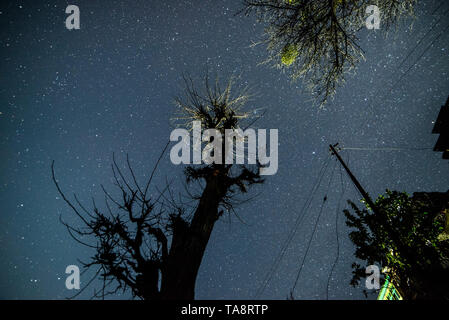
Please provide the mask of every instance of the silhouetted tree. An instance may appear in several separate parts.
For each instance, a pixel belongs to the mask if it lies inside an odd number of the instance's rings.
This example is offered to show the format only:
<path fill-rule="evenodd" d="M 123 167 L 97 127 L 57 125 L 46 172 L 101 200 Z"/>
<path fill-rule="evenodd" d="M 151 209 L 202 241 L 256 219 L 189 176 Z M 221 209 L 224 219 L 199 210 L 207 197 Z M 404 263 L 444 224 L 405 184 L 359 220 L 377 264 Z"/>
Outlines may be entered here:
<path fill-rule="evenodd" d="M 348 210 L 344 211 L 348 226 L 357 230 L 350 232 L 350 238 L 356 246 L 355 256 L 360 259 L 366 261 L 367 265 L 377 265 L 385 267 L 385 272 L 391 277 L 406 299 L 449 299 L 448 289 L 449 285 L 449 230 L 448 225 L 449 219 L 449 191 L 445 193 L 416 193 L 411 198 L 405 193 L 387 190 L 385 194 L 378 197 L 374 203 L 380 215 L 376 215 L 370 210 L 358 208 L 353 202 L 349 202 L 355 214 L 351 214 Z M 357 285 L 361 279 L 366 277 L 365 268 L 354 262 L 352 285 Z M 392 236 L 391 231 L 395 233 L 395 237 Z"/>
<path fill-rule="evenodd" d="M 363 56 L 363 51 L 358 44 L 356 33 L 365 26 L 366 18 L 370 15 L 365 11 L 369 5 L 377 5 L 379 9 L 381 22 L 380 28 L 385 32 L 396 22 L 401 15 L 411 14 L 416 0 L 384 0 L 380 1 L 364 0 L 320 0 L 312 1 L 290 0 L 244 0 L 244 11 L 247 15 L 254 11 L 259 19 L 267 25 L 263 42 L 267 44 L 270 58 L 265 62 L 273 62 L 277 67 L 290 70 L 293 79 L 302 78 L 308 89 L 324 104 L 334 93 L 339 83 L 344 81 L 345 74 L 355 68 L 356 64 Z"/>
<path fill-rule="evenodd" d="M 75 195 L 74 204 L 65 195 L 59 185 L 52 165 L 53 180 L 62 197 L 82 222 L 81 228 L 63 222 L 70 234 L 79 242 L 93 249 L 95 253 L 88 262 L 83 265 L 87 268 L 97 268 L 96 277 L 103 279 L 103 287 L 93 295 L 99 297 L 130 289 L 133 296 L 143 299 L 194 299 L 196 277 L 207 245 L 215 223 L 225 212 L 231 215 L 237 200 L 233 196 L 247 192 L 248 186 L 264 182 L 259 175 L 260 165 L 253 165 L 211 164 L 186 167 L 185 174 L 188 185 L 196 181 L 202 186 L 199 196 L 192 196 L 195 203 L 193 207 L 177 201 L 168 185 L 155 196 L 151 197 L 149 191 L 153 177 L 161 157 L 157 162 L 146 184 L 142 187 L 138 182 L 128 158 L 129 178 L 121 171 L 114 158 L 112 167 L 115 183 L 119 189 L 121 195 L 120 199 L 115 198 L 103 187 L 106 208 L 103 212 L 94 204 L 92 209 L 85 208 Z M 241 109 L 249 97 L 243 94 L 233 97 L 231 93 L 231 80 L 223 90 L 217 82 L 211 87 L 206 77 L 206 87 L 204 95 L 196 90 L 191 80 L 186 78 L 186 95 L 176 100 L 180 113 L 175 120 L 185 119 L 187 125 L 193 120 L 201 121 L 203 128 L 214 128 L 222 132 L 226 129 L 238 128 L 249 115 Z"/>

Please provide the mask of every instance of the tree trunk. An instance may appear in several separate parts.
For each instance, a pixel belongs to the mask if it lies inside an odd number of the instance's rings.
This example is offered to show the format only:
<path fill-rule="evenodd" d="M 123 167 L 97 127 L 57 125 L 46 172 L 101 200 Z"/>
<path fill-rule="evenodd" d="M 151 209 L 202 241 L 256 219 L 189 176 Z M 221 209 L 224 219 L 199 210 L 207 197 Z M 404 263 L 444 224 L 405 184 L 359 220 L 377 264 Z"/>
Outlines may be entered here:
<path fill-rule="evenodd" d="M 174 226 L 172 242 L 167 260 L 162 271 L 161 295 L 161 299 L 166 300 L 179 300 L 194 299 L 195 295 L 195 284 L 198 271 L 206 248 L 215 223 L 219 216 L 218 210 L 220 203 L 227 191 L 222 179 L 217 175 L 211 175 L 206 182 L 206 186 L 203 192 L 193 218 L 190 225 L 182 219 Z"/>

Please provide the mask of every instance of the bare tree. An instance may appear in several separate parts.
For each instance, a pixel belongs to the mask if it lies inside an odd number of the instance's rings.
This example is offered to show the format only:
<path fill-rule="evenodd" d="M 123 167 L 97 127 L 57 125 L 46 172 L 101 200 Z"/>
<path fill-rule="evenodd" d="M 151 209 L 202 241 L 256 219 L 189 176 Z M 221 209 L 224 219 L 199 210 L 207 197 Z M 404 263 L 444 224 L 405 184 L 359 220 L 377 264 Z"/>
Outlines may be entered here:
<path fill-rule="evenodd" d="M 89 262 L 83 263 L 85 268 L 96 268 L 95 277 L 103 280 L 103 287 L 94 293 L 94 297 L 103 298 L 107 295 L 129 290 L 134 297 L 145 299 L 193 299 L 197 274 L 207 245 L 215 223 L 225 212 L 229 213 L 234 212 L 234 196 L 246 192 L 249 185 L 263 183 L 259 173 L 260 165 L 254 165 L 252 169 L 246 165 L 216 164 L 193 166 L 186 167 L 185 173 L 188 184 L 197 181 L 202 187 L 198 196 L 192 196 L 193 207 L 180 200 L 175 201 L 169 182 L 163 190 L 158 189 L 157 196 L 150 197 L 152 179 L 159 163 L 168 145 L 167 144 L 145 185 L 141 187 L 127 157 L 128 177 L 121 171 L 114 157 L 112 168 L 115 183 L 121 195 L 121 198 L 114 197 L 102 186 L 105 197 L 105 210 L 101 210 L 94 202 L 92 209 L 88 209 L 74 196 L 74 202 L 68 199 L 60 187 L 52 163 L 52 177 L 59 193 L 72 210 L 81 221 L 82 226 L 74 226 L 62 221 L 71 236 L 80 243 L 91 248 L 95 251 Z M 215 128 L 221 131 L 239 127 L 250 114 L 240 111 L 247 100 L 247 96 L 243 94 L 232 98 L 230 81 L 224 90 L 217 83 L 211 88 L 206 77 L 206 89 L 204 95 L 196 90 L 191 80 L 186 79 L 186 97 L 175 99 L 181 115 L 175 119 L 199 120 L 205 128 Z"/>
<path fill-rule="evenodd" d="M 255 12 L 259 19 L 266 24 L 265 37 L 262 42 L 267 44 L 270 58 L 265 62 L 273 62 L 277 67 L 289 70 L 293 79 L 302 78 L 306 86 L 322 105 L 334 94 L 339 83 L 344 82 L 345 74 L 354 69 L 357 63 L 363 56 L 363 49 L 358 45 L 357 32 L 364 26 L 367 15 L 366 10 L 369 5 L 377 5 L 380 12 L 381 30 L 386 31 L 395 24 L 400 16 L 413 13 L 413 7 L 416 0 L 323 0 L 306 1 L 294 0 L 244 0 L 244 12 L 248 14 Z"/>

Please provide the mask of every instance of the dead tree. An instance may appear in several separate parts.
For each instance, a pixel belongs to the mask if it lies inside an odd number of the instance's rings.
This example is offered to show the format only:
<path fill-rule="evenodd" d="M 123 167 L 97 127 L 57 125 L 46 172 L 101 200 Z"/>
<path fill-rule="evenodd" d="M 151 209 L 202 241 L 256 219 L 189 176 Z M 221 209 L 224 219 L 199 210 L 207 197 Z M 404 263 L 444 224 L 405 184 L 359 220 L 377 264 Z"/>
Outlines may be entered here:
<path fill-rule="evenodd" d="M 367 16 L 366 10 L 369 5 L 377 5 L 379 9 L 381 25 L 381 30 L 386 32 L 391 26 L 395 24 L 400 16 L 412 13 L 416 0 L 384 0 L 380 1 L 356 0 L 322 0 L 310 1 L 288 0 L 244 0 L 244 8 L 242 12 L 248 14 L 255 12 L 260 21 L 266 24 L 265 37 L 261 42 L 267 44 L 269 56 L 266 62 L 272 62 L 276 66 L 289 71 L 293 79 L 302 78 L 304 83 L 312 94 L 323 104 L 334 94 L 339 83 L 344 82 L 345 74 L 354 69 L 357 63 L 363 56 L 363 49 L 358 45 L 357 32 L 364 27 Z"/>
<path fill-rule="evenodd" d="M 72 237 L 80 243 L 93 249 L 95 253 L 88 262 L 82 264 L 87 268 L 96 268 L 95 278 L 103 279 L 103 287 L 94 292 L 94 297 L 103 298 L 107 295 L 129 290 L 135 298 L 145 299 L 194 299 L 197 274 L 215 223 L 224 213 L 230 214 L 234 212 L 235 195 L 247 192 L 248 186 L 264 182 L 259 175 L 260 166 L 217 164 L 190 166 L 184 168 L 188 186 L 195 181 L 203 185 L 198 196 L 192 196 L 195 204 L 189 213 L 189 207 L 175 198 L 168 184 L 163 190 L 159 190 L 156 197 L 150 197 L 149 192 L 154 174 L 161 159 L 162 154 L 144 187 L 139 184 L 128 158 L 129 178 L 121 171 L 114 157 L 112 168 L 114 179 L 120 194 L 119 198 L 113 196 L 102 186 L 105 197 L 105 210 L 101 210 L 94 202 L 92 209 L 87 209 L 75 195 L 73 201 L 69 200 L 61 188 L 56 178 L 53 163 L 52 168 L 53 180 L 61 196 L 81 221 L 81 226 L 74 226 L 61 220 Z M 186 97 L 175 100 L 181 113 L 175 120 L 200 120 L 204 128 L 216 128 L 221 132 L 227 129 L 237 128 L 250 114 L 240 111 L 247 100 L 246 94 L 231 98 L 231 82 L 222 90 L 217 83 L 211 88 L 206 78 L 206 89 L 204 95 L 196 90 L 191 80 L 186 80 Z"/>

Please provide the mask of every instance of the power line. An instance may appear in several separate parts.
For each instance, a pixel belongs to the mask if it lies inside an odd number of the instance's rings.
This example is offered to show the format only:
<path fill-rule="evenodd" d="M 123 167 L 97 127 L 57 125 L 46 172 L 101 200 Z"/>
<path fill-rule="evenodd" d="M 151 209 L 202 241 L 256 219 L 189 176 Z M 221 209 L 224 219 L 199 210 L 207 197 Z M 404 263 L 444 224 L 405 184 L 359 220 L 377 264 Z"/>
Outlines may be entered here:
<path fill-rule="evenodd" d="M 335 232 L 337 247 L 336 253 L 336 257 L 331 268 L 328 278 L 327 282 L 326 291 L 326 300 L 330 299 L 329 298 L 329 287 L 331 278 L 335 268 L 338 262 L 340 254 L 339 233 L 338 224 L 338 220 L 340 209 L 340 205 L 345 193 L 346 189 L 346 185 L 344 185 L 343 180 L 342 167 L 340 164 L 339 168 L 340 174 L 341 189 L 341 193 L 340 198 L 337 205 L 335 221 Z"/>
<path fill-rule="evenodd" d="M 407 74 L 417 63 L 427 52 L 440 37 L 449 29 L 449 25 L 447 25 L 445 29 L 439 33 L 439 34 L 426 48 L 422 53 L 407 70 L 401 76 L 391 87 L 389 93 L 391 93 L 394 88 Z"/>
<path fill-rule="evenodd" d="M 404 63 L 417 48 L 421 43 L 434 28 L 441 20 L 445 14 L 449 11 L 449 9 L 448 9 L 441 15 L 440 19 L 438 19 L 424 35 L 419 40 L 416 45 L 412 48 L 407 55 L 402 61 L 396 69 L 397 69 L 401 68 Z M 432 15 L 436 12 L 444 5 L 445 1 L 441 1 L 440 5 L 433 11 L 431 15 Z"/>
<path fill-rule="evenodd" d="M 313 239 L 315 235 L 320 218 L 321 217 L 324 205 L 327 200 L 327 195 L 328 193 L 333 179 L 334 173 L 336 166 L 336 162 L 335 162 L 326 192 L 322 202 L 318 216 L 315 222 L 314 228 L 312 234 L 310 238 L 301 264 L 296 277 L 293 287 L 291 291 L 291 295 L 293 296 L 294 291 L 298 282 L 301 272 L 303 268 Z"/>
<path fill-rule="evenodd" d="M 439 23 L 442 19 L 445 14 L 449 12 L 448 8 L 441 16 L 431 27 L 417 43 L 409 52 L 406 56 L 396 68 L 397 70 L 401 68 L 402 66 L 407 60 L 411 55 L 418 47 L 421 43 L 427 36 Z M 429 45 L 425 50 L 412 65 L 402 76 L 403 76 L 408 73 L 413 66 L 417 63 L 429 48 Z M 441 8 L 445 1 L 441 1 L 443 2 L 433 11 L 432 15 Z M 391 88 L 390 91 L 397 84 L 395 83 Z M 436 38 L 438 39 L 441 34 Z M 399 79 L 401 80 L 403 77 Z M 433 43 L 432 41 L 431 46 Z"/>
<path fill-rule="evenodd" d="M 312 189 L 309 197 L 306 201 L 295 222 L 294 228 L 291 231 L 279 254 L 276 258 L 272 266 L 266 276 L 261 286 L 256 293 L 256 298 L 258 298 L 263 292 L 273 276 L 283 257 L 289 245 L 293 238 L 296 233 L 298 227 L 305 215 L 303 214 L 304 210 L 308 209 L 315 193 L 319 186 L 329 163 L 330 159 L 330 154 L 327 159 L 323 163 L 316 181 Z"/>
<path fill-rule="evenodd" d="M 320 185 L 323 177 L 326 171 L 331 158 L 330 154 L 328 154 L 328 158 L 325 159 L 322 166 L 320 170 L 317 178 L 311 190 L 309 197 L 304 204 L 296 219 L 294 226 L 290 232 L 279 253 L 266 275 L 261 285 L 256 292 L 255 298 L 259 298 L 272 278 L 276 271 L 287 249 L 295 235 L 299 226 L 304 218 L 316 192 Z"/>
<path fill-rule="evenodd" d="M 393 83 L 393 84 L 387 92 L 379 96 L 378 93 L 385 87 L 381 87 L 376 90 L 373 97 L 380 97 L 384 98 L 393 91 L 394 87 L 403 79 L 431 47 L 435 41 L 439 39 L 443 33 L 447 30 L 448 26 L 428 45 L 424 51 L 413 63 L 400 77 L 397 81 Z M 395 69 L 399 70 L 402 66 L 408 59 L 411 55 L 418 47 L 421 43 L 427 36 L 435 27 L 441 20 L 446 13 L 449 12 L 448 8 L 442 15 L 442 17 L 434 23 L 431 27 L 412 49 Z M 445 1 L 441 1 L 443 2 L 434 10 L 433 14 L 441 8 Z M 373 102 L 369 106 L 369 110 L 373 113 Z M 362 122 L 362 127 L 364 124 Z M 366 120 L 368 121 L 368 117 Z"/>
<path fill-rule="evenodd" d="M 429 150 L 433 150 L 433 148 L 431 147 L 414 148 L 410 147 L 378 147 L 374 148 L 364 147 L 342 147 L 341 150 L 352 150 L 371 151 L 416 151 Z"/>

